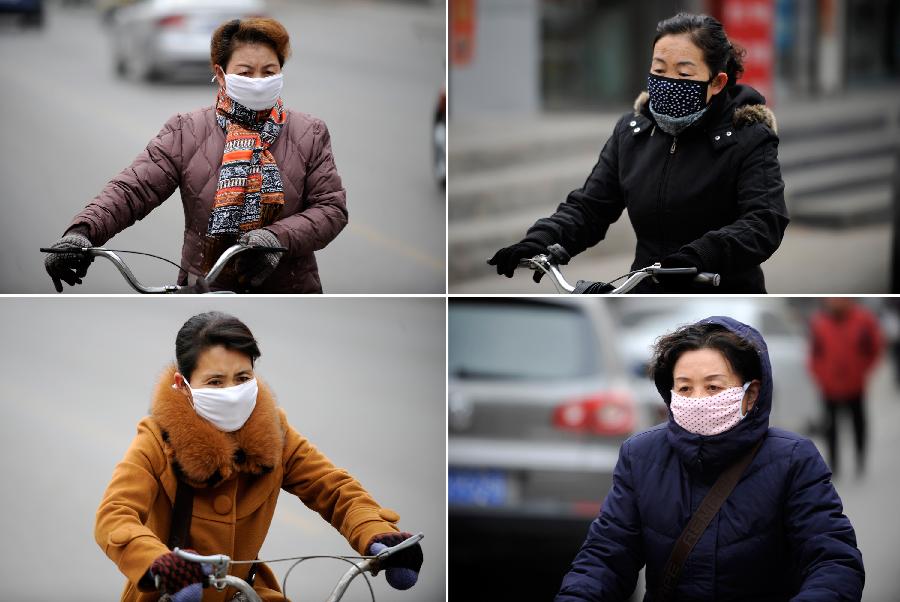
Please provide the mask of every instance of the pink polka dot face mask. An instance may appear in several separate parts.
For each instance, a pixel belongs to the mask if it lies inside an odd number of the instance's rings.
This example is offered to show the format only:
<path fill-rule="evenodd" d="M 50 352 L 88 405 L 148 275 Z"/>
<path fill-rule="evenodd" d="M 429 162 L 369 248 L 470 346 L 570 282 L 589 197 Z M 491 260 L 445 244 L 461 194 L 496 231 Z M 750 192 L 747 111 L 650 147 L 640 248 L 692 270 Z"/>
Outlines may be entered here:
<path fill-rule="evenodd" d="M 685 397 L 678 394 L 674 391 L 671 392 L 671 408 L 673 416 L 677 424 L 691 433 L 708 436 L 720 434 L 736 426 L 745 416 L 742 412 L 742 402 L 750 382 L 742 386 L 729 388 L 711 396 L 701 397 Z"/>

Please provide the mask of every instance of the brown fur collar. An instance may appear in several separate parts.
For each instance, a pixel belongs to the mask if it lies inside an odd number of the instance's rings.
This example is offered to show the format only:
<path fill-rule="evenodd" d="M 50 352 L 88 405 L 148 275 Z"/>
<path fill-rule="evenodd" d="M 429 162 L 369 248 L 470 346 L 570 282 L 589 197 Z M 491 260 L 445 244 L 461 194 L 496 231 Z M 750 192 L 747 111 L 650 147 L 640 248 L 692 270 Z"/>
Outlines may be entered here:
<path fill-rule="evenodd" d="M 176 368 L 173 363 L 164 371 L 157 385 L 151 408 L 151 414 L 161 428 L 166 455 L 176 474 L 194 487 L 214 486 L 240 472 L 258 475 L 270 473 L 281 461 L 285 431 L 271 390 L 260 379 L 256 406 L 249 419 L 241 429 L 232 433 L 224 433 L 196 414 L 188 399 L 182 391 L 172 388 Z"/>
<path fill-rule="evenodd" d="M 773 112 L 766 105 L 760 104 L 739 106 L 734 112 L 733 119 L 733 123 L 735 127 L 743 127 L 757 123 L 761 123 L 767 126 L 777 134 L 777 122 Z M 647 91 L 642 91 L 635 100 L 633 107 L 635 116 L 641 114 L 644 108 L 649 103 L 649 95 Z"/>

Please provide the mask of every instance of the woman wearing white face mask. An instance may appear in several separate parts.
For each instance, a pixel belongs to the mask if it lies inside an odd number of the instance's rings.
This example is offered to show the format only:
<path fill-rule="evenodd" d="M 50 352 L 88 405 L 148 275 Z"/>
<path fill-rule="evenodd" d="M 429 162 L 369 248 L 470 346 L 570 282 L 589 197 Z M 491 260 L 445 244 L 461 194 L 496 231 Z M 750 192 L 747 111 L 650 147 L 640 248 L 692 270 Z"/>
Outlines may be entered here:
<path fill-rule="evenodd" d="M 713 317 L 682 328 L 659 339 L 651 365 L 656 386 L 670 410 L 668 422 L 630 438 L 622 445 L 611 488 L 556 598 L 557 602 L 592 600 L 627 600 L 634 589 L 640 569 L 646 567 L 647 600 L 743 600 L 766 601 L 809 600 L 860 600 L 865 573 L 853 530 L 830 479 L 830 472 L 811 440 L 768 425 L 773 389 L 772 373 L 765 342 L 756 329 L 726 317 Z"/>
<path fill-rule="evenodd" d="M 131 601 L 158 600 L 161 593 L 178 594 L 178 600 L 232 600 L 233 591 L 218 592 L 201 588 L 202 568 L 170 553 L 173 547 L 192 548 L 203 554 L 226 554 L 235 560 L 255 560 L 270 526 L 280 489 L 288 491 L 331 523 L 360 555 L 378 551 L 381 545 L 394 545 L 410 536 L 397 528 L 398 514 L 380 506 L 350 474 L 334 465 L 290 425 L 266 383 L 256 376 L 254 363 L 261 353 L 251 332 L 239 319 L 215 311 L 194 316 L 183 325 L 176 339 L 176 364 L 166 369 L 157 386 L 149 416 L 140 421 L 137 434 L 123 460 L 117 466 L 96 515 L 95 540 L 128 579 L 121 599 Z M 232 574 L 252 582 L 263 601 L 285 601 L 274 575 L 266 565 L 232 565 Z M 421 547 L 416 543 L 385 573 L 390 585 L 404 590 L 415 584 L 422 561 Z"/>
<path fill-rule="evenodd" d="M 218 88 L 214 105 L 172 117 L 130 166 L 113 179 L 72 221 L 54 248 L 98 246 L 142 218 L 179 188 L 186 215 L 179 284 L 188 284 L 190 275 L 204 275 L 226 247 L 238 241 L 253 246 L 288 248 L 288 252 L 246 252 L 210 286 L 215 289 L 270 293 L 322 293 L 314 252 L 329 244 L 347 224 L 345 193 L 333 159 L 328 128 L 319 118 L 287 109 L 281 96 L 284 64 L 290 53 L 289 37 L 283 26 L 271 18 L 254 18 L 223 23 L 214 33 L 211 42 L 211 65 Z M 84 277 L 90 262 L 75 254 L 49 254 L 44 262 L 58 292 L 62 292 L 62 281 L 74 286 Z"/>

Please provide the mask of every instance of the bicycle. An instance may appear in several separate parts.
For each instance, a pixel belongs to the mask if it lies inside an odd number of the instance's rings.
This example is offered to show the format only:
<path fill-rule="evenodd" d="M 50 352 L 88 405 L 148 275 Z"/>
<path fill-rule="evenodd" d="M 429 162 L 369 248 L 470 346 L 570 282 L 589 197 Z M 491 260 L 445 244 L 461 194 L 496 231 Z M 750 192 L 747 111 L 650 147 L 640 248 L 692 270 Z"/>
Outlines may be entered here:
<path fill-rule="evenodd" d="M 385 549 L 373 556 L 352 556 L 318 555 L 267 560 L 235 561 L 226 555 L 213 555 L 203 556 L 177 548 L 172 551 L 182 559 L 197 563 L 211 565 L 212 573 L 207 576 L 209 586 L 213 587 L 219 592 L 230 586 L 244 595 L 249 602 L 262 602 L 250 584 L 238 577 L 228 574 L 229 566 L 237 564 L 268 563 L 295 561 L 286 573 L 282 583 L 282 591 L 286 593 L 286 585 L 292 570 L 301 563 L 309 559 L 326 558 L 339 559 L 352 565 L 341 577 L 325 602 L 339 602 L 353 580 L 359 575 L 363 575 L 368 585 L 372 601 L 375 602 L 375 595 L 369 578 L 365 573 L 371 573 L 374 577 L 381 570 L 383 561 L 392 555 L 416 544 L 425 537 L 423 533 L 418 533 L 396 545 Z M 165 596 L 160 600 L 166 600 Z"/>
<path fill-rule="evenodd" d="M 542 272 L 550 278 L 559 293 L 578 294 L 626 294 L 646 279 L 651 278 L 658 282 L 661 277 L 694 275 L 692 282 L 696 284 L 715 287 L 720 285 L 721 278 L 719 274 L 707 272 L 700 272 L 695 268 L 664 268 L 658 263 L 630 272 L 607 282 L 579 280 L 573 285 L 566 281 L 559 267 L 567 264 L 571 257 L 561 245 L 554 244 L 547 247 L 548 252 L 519 260 L 519 266 Z M 625 282 L 618 286 L 611 284 L 624 278 Z"/>
<path fill-rule="evenodd" d="M 50 248 L 40 247 L 40 253 L 80 253 L 92 257 L 102 257 L 108 259 L 117 269 L 133 289 L 142 294 L 174 294 L 191 287 L 180 285 L 144 286 L 136 277 L 130 268 L 117 253 L 127 253 L 150 256 L 167 262 L 183 270 L 181 266 L 165 258 L 143 252 L 123 250 L 113 250 L 102 247 L 84 247 Z M 215 280 L 221 273 L 229 261 L 238 254 L 248 251 L 271 252 L 286 252 L 288 248 L 277 246 L 273 247 L 265 246 L 249 246 L 238 243 L 227 248 L 216 261 L 205 276 L 200 277 L 202 285 L 207 285 Z M 232 294 L 234 291 L 214 291 L 213 294 Z"/>

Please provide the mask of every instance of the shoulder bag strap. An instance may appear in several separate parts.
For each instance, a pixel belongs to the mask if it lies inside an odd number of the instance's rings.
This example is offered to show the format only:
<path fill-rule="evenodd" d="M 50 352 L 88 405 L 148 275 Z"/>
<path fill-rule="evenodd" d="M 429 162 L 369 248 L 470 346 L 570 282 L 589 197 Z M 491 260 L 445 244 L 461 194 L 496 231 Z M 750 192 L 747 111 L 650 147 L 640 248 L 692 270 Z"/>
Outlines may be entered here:
<path fill-rule="evenodd" d="M 762 445 L 762 439 L 738 461 L 723 472 L 716 481 L 690 519 L 673 548 L 664 570 L 662 586 L 660 592 L 660 600 L 666 601 L 671 599 L 678 581 L 683 566 L 693 548 L 707 528 L 712 519 L 721 507 L 734 488 Z"/>
<path fill-rule="evenodd" d="M 184 549 L 189 545 L 189 540 L 192 512 L 194 493 L 194 488 L 180 479 L 178 479 L 170 531 L 167 545 L 172 551 L 177 547 Z"/>

